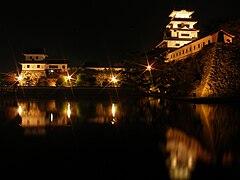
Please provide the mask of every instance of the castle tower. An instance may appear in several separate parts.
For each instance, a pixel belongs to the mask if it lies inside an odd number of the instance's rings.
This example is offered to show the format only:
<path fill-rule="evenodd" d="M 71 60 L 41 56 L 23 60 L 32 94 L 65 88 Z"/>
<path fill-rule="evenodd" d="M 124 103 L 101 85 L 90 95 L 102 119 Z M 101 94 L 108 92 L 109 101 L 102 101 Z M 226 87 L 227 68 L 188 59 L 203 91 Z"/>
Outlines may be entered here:
<path fill-rule="evenodd" d="M 174 48 L 172 49 L 178 48 L 184 45 L 189 43 L 198 38 L 198 34 L 199 30 L 194 28 L 194 25 L 198 22 L 194 20 L 193 20 L 191 15 L 195 12 L 193 11 L 181 10 L 179 11 L 173 10 L 169 16 L 171 19 L 165 30 L 163 40 L 155 47 L 158 48 Z"/>

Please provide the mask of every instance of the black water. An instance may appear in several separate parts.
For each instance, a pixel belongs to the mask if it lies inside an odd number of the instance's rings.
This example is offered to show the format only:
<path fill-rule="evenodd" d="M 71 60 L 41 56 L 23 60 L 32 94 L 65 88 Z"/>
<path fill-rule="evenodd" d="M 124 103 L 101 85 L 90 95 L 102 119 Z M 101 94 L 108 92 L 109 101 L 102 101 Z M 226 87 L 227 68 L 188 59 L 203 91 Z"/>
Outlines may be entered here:
<path fill-rule="evenodd" d="M 235 179 L 240 177 L 240 108 L 238 103 L 210 104 L 199 104 L 155 98 L 135 97 L 121 97 L 112 99 L 111 97 L 98 98 L 58 99 L 29 99 L 7 98 L 0 99 L 0 165 L 0 175 L 6 179 L 20 178 L 31 179 L 149 179 L 205 179 L 209 178 L 220 179 Z"/>

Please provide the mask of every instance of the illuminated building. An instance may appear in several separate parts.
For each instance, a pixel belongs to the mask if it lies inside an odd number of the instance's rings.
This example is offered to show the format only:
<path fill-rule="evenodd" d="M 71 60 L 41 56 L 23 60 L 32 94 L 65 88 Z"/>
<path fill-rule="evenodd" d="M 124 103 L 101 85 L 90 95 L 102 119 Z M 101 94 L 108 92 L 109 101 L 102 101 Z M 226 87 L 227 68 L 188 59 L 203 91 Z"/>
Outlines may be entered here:
<path fill-rule="evenodd" d="M 218 42 L 227 43 L 232 43 L 233 39 L 235 36 L 230 34 L 227 32 L 223 30 L 220 30 L 202 38 L 196 40 L 177 49 L 168 53 L 167 52 L 166 59 L 168 59 L 164 62 L 167 62 L 175 60 L 181 60 L 193 55 L 200 51 L 206 45 Z"/>
<path fill-rule="evenodd" d="M 57 78 L 60 74 L 67 75 L 68 67 L 68 60 L 64 59 L 53 59 L 48 57 L 44 48 L 34 48 L 30 49 L 27 49 L 27 50 L 23 52 L 24 60 L 20 61 L 21 69 L 21 73 L 22 81 L 19 81 L 19 85 L 24 86 L 32 86 L 44 84 L 42 80 L 46 80 L 45 84 L 51 84 L 45 79 L 51 80 L 51 78 Z"/>
<path fill-rule="evenodd" d="M 179 11 L 173 10 L 169 16 L 171 19 L 165 30 L 163 40 L 155 47 L 158 48 L 178 48 L 183 46 L 184 45 L 189 43 L 198 38 L 198 34 L 199 30 L 194 28 L 194 25 L 198 22 L 195 20 L 193 20 L 191 15 L 195 12 L 193 11 L 181 10 Z"/>

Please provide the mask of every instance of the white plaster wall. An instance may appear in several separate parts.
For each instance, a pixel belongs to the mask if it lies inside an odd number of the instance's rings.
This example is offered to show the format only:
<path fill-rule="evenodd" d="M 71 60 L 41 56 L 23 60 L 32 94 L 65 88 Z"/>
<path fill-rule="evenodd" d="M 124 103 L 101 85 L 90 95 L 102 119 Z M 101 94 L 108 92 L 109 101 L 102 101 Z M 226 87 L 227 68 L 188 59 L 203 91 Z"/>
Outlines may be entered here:
<path fill-rule="evenodd" d="M 28 63 L 30 64 L 23 64 L 22 66 L 22 70 L 45 70 L 45 64 L 38 64 L 34 63 L 35 64 Z M 38 68 L 37 66 L 39 65 L 41 67 Z M 31 66 L 28 68 L 27 65 Z"/>

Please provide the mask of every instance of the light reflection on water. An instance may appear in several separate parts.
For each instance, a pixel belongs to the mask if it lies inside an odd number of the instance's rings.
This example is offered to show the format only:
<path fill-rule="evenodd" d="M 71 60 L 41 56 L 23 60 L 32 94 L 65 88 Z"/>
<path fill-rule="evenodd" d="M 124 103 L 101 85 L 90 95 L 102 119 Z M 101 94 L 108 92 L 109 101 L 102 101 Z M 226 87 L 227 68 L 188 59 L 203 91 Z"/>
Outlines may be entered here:
<path fill-rule="evenodd" d="M 240 115 L 239 106 L 235 104 L 193 104 L 185 102 L 177 102 L 164 99 L 149 98 L 129 98 L 113 101 L 110 99 L 97 99 L 93 102 L 86 99 L 70 100 L 19 100 L 6 102 L 6 100 L 2 103 L 0 108 L 3 112 L 3 117 L 7 121 L 13 121 L 16 117 L 20 117 L 21 121 L 18 121 L 19 126 L 23 129 L 24 136 L 44 136 L 48 133 L 47 128 L 70 127 L 75 131 L 84 124 L 91 124 L 112 126 L 124 129 L 129 126 L 135 126 L 141 128 L 140 124 L 150 129 L 151 133 L 152 141 L 158 143 L 159 152 L 165 155 L 165 164 L 168 169 L 170 179 L 190 179 L 198 169 L 197 166 L 198 162 L 205 164 L 224 167 L 239 165 L 240 159 L 240 144 L 238 140 L 240 133 Z M 5 127 L 2 121 L 0 126 Z"/>

